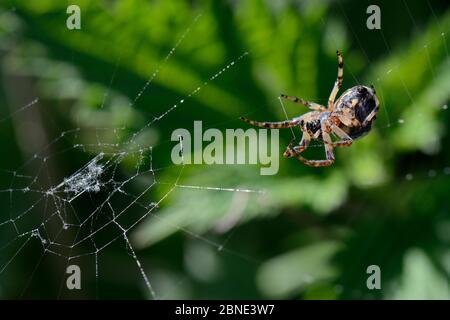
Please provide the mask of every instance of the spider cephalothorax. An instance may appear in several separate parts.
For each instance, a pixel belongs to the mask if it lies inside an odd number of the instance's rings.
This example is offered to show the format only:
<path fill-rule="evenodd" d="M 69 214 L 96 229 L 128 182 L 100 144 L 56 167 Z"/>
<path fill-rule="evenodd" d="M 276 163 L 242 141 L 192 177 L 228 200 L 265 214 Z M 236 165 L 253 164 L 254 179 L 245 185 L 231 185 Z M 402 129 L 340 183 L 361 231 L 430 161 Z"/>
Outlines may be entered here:
<path fill-rule="evenodd" d="M 285 128 L 298 126 L 301 130 L 303 134 L 302 138 L 299 144 L 293 147 L 293 142 L 290 143 L 283 155 L 286 157 L 290 157 L 294 156 L 308 165 L 317 167 L 332 165 L 335 159 L 333 151 L 334 147 L 345 146 L 350 146 L 354 139 L 358 138 L 369 132 L 379 109 L 379 101 L 373 87 L 368 87 L 360 85 L 351 88 L 344 92 L 335 103 L 335 99 L 343 81 L 343 58 L 338 50 L 338 75 L 335 83 L 329 98 L 327 107 L 313 102 L 309 102 L 293 96 L 281 95 L 281 97 L 306 106 L 313 111 L 307 113 L 293 119 L 279 122 L 260 122 L 242 118 L 242 120 L 252 125 L 265 128 Z M 308 146 L 312 138 L 323 141 L 326 155 L 326 160 L 310 160 L 306 159 L 300 155 Z M 333 142 L 331 135 L 337 136 L 337 140 Z"/>

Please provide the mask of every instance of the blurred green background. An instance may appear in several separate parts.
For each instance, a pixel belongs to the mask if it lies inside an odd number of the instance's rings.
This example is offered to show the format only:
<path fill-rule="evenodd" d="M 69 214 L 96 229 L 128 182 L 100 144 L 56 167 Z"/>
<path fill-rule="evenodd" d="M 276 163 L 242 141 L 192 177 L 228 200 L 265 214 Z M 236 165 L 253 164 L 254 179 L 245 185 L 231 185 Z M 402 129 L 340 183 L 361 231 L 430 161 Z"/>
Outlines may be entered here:
<path fill-rule="evenodd" d="M 449 130 L 450 62 L 448 57 L 450 17 L 447 1 L 268 1 L 258 0 L 230 1 L 113 1 L 6 0 L 0 3 L 0 130 L 1 134 L 0 215 L 0 230 L 0 298 L 209 298 L 370 299 L 450 299 L 450 169 Z M 249 128 L 237 119 L 241 116 L 259 120 L 276 121 L 286 118 L 277 98 L 280 93 L 294 94 L 307 100 L 325 103 L 337 75 L 336 49 L 342 50 L 345 63 L 343 90 L 359 83 L 375 86 L 382 104 L 374 129 L 350 148 L 336 150 L 336 164 L 327 168 L 310 168 L 293 159 L 280 158 L 280 172 L 274 176 L 260 176 L 258 165 L 186 165 L 183 170 L 171 163 L 171 132 L 178 128 L 193 129 L 193 120 L 202 120 L 204 128 Z M 131 249 L 118 230 L 106 231 L 98 241 L 117 240 L 95 254 L 83 256 L 92 249 L 78 246 L 63 252 L 73 260 L 43 250 L 46 245 L 27 232 L 45 222 L 46 237 L 56 243 L 67 243 L 77 228 L 61 229 L 61 221 L 45 220 L 53 212 L 64 207 L 63 215 L 85 217 L 99 207 L 102 195 L 110 195 L 111 188 L 94 193 L 67 206 L 47 195 L 29 190 L 47 190 L 64 180 L 102 151 L 131 154 L 110 167 L 104 178 L 119 181 L 132 177 L 122 196 L 111 200 L 114 210 L 125 212 L 120 224 L 130 226 L 152 209 L 149 215 L 127 233 Z M 65 269 L 69 261 L 80 265 L 83 273 L 82 291 L 65 290 Z M 66 7 L 72 3 L 81 7 L 81 30 L 66 29 Z M 366 8 L 372 3 L 381 6 L 381 30 L 368 30 Z M 366 286 L 368 265 L 380 266 L 382 290 L 369 290 Z M 156 293 L 151 296 L 132 255 L 135 251 Z M 137 132 L 135 145 L 145 149 L 140 159 L 132 149 L 120 149 Z M 249 53 L 207 85 L 202 83 L 245 52 Z M 96 211 L 93 231 L 109 218 L 108 208 Z M 291 118 L 308 110 L 301 106 L 286 102 L 286 111 Z M 292 138 L 290 130 L 280 131 L 280 154 Z M 243 188 L 266 191 L 262 193 L 231 192 L 204 188 Z M 306 154 L 308 158 L 323 158 L 323 148 L 313 146 Z M 128 195 L 139 197 L 142 206 L 126 206 L 133 201 Z M 150 173 L 135 178 L 133 174 L 142 166 Z M 145 125 L 175 105 L 179 105 L 159 120 Z M 179 185 L 201 186 L 196 189 L 173 187 L 179 175 Z M 16 225 L 7 222 L 24 213 Z M 164 58 L 183 37 L 172 56 Z M 38 97 L 38 103 L 22 108 Z M 61 252 L 58 245 L 46 249 Z M 189 96 L 200 85 L 202 90 Z"/>

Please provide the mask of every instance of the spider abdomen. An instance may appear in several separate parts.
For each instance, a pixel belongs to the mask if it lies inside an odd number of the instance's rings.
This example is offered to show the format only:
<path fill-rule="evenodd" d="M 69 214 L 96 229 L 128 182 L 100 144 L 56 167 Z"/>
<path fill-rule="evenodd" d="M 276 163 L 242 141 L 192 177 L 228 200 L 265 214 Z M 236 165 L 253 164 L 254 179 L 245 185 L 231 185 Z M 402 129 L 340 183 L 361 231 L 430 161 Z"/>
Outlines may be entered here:
<path fill-rule="evenodd" d="M 356 139 L 361 137 L 365 135 L 371 130 L 372 126 L 372 122 L 370 122 L 370 123 L 364 126 L 358 126 L 346 127 L 342 128 L 352 139 Z"/>
<path fill-rule="evenodd" d="M 374 89 L 362 85 L 356 86 L 349 89 L 343 93 L 336 103 L 335 111 L 341 112 L 348 117 L 352 121 L 352 125 L 343 125 L 342 128 L 354 139 L 358 138 L 369 132 L 376 117 L 376 115 L 368 121 L 365 121 L 372 112 L 377 112 L 379 108 L 379 102 Z"/>

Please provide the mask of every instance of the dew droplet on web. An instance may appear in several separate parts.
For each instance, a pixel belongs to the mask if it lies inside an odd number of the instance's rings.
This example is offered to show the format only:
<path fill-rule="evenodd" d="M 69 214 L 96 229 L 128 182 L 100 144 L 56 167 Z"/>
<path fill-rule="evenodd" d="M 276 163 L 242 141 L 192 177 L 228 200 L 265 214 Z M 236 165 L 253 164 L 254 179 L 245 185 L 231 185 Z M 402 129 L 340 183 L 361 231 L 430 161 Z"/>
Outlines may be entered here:
<path fill-rule="evenodd" d="M 404 122 L 404 119 L 398 119 L 398 123 L 401 124 L 405 123 Z"/>
<path fill-rule="evenodd" d="M 409 174 L 406 174 L 405 179 L 409 181 L 411 181 L 413 179 L 413 175 L 411 173 L 407 173 Z"/>
<path fill-rule="evenodd" d="M 446 104 L 442 106 L 443 111 L 444 110 L 447 110 L 448 109 L 448 105 Z"/>

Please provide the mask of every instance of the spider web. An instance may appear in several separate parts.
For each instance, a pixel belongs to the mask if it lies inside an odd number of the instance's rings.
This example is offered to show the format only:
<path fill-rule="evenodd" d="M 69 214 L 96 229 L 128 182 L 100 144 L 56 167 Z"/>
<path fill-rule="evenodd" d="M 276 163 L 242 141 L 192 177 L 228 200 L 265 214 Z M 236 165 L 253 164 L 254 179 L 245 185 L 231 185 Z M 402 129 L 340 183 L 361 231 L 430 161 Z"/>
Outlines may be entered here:
<path fill-rule="evenodd" d="M 164 181 L 159 174 L 167 167 L 154 165 L 153 157 L 159 145 L 143 145 L 139 138 L 143 132 L 183 106 L 186 100 L 196 95 L 211 82 L 219 79 L 221 75 L 236 66 L 248 53 L 243 53 L 212 75 L 205 81 L 153 119 L 123 142 L 122 137 L 127 135 L 127 128 L 95 128 L 96 141 L 87 144 L 83 138 L 85 133 L 80 127 L 63 131 L 46 146 L 14 170 L 4 170 L 1 174 L 10 179 L 9 186 L 1 186 L 0 193 L 1 201 L 9 204 L 10 211 L 2 214 L 0 221 L 0 277 L 6 278 L 9 272 L 14 272 L 15 259 L 30 245 L 40 253 L 27 269 L 31 272 L 24 285 L 24 291 L 35 276 L 39 266 L 48 255 L 60 259 L 63 271 L 67 265 L 83 263 L 86 257 L 94 257 L 92 276 L 97 284 L 101 276 L 99 257 L 107 248 L 116 244 L 124 245 L 151 298 L 158 299 L 167 297 L 154 290 L 152 274 L 147 271 L 148 265 L 141 261 L 129 238 L 130 232 L 149 215 L 159 219 L 158 210 L 168 197 L 179 188 L 217 192 L 252 193 L 264 198 L 264 190 L 256 190 L 239 187 L 232 188 L 219 186 L 187 185 L 180 182 L 183 176 L 184 165 L 180 166 L 178 175 L 171 181 Z M 70 175 L 58 179 L 52 171 L 52 164 L 62 156 L 72 155 L 76 157 L 80 152 L 86 156 L 86 162 L 80 167 L 74 169 Z M 191 25 L 181 36 L 131 102 L 130 107 L 134 106 L 147 91 L 166 63 L 190 32 Z M 214 247 L 219 252 L 226 252 L 243 259 L 253 259 L 227 248 L 226 244 L 232 234 L 221 244 L 176 224 L 171 227 Z M 450 166 L 431 168 L 425 172 L 408 172 L 401 179 L 408 181 L 425 178 L 430 180 L 440 175 L 450 175 Z M 382 107 L 387 122 L 376 125 L 376 129 L 382 131 L 403 125 L 406 120 L 390 116 L 390 111 Z M 0 125 L 39 105 L 39 97 L 0 120 Z M 404 83 L 404 93 L 410 97 L 412 104 L 417 104 L 413 94 Z M 374 81 L 384 105 L 383 88 L 376 85 L 384 79 L 379 78 Z M 358 83 L 362 83 L 352 73 L 347 61 L 345 72 Z M 383 77 L 391 77 L 398 66 L 394 64 Z M 440 113 L 448 112 L 445 104 L 436 107 Z M 428 54 L 428 42 L 418 54 Z M 62 271 L 60 293 L 63 289 L 65 277 Z M 446 32 L 441 30 L 442 41 L 446 44 Z M 385 41 L 386 53 L 392 52 L 389 46 Z M 114 70 L 110 83 L 118 76 Z M 107 90 L 102 103 L 103 107 L 108 96 Z M 162 195 L 155 198 L 154 188 Z M 287 118 L 287 111 L 282 103 L 281 107 Z M 366 55 L 368 64 L 373 63 Z M 200 16 L 193 21 L 194 26 Z M 359 45 L 363 53 L 364 48 Z"/>
<path fill-rule="evenodd" d="M 37 244 L 42 253 L 28 281 L 32 280 L 39 265 L 47 254 L 62 258 L 63 265 L 77 264 L 85 257 L 94 256 L 94 275 L 97 283 L 100 276 L 98 257 L 103 251 L 117 241 L 124 241 L 127 252 L 134 262 L 148 291 L 150 298 L 156 299 L 160 298 L 145 270 L 129 239 L 129 232 L 149 215 L 158 218 L 158 208 L 168 196 L 178 188 L 187 188 L 195 190 L 211 190 L 215 192 L 252 193 L 263 193 L 259 190 L 213 186 L 193 186 L 179 183 L 184 167 L 184 163 L 180 168 L 178 176 L 172 181 L 159 180 L 158 174 L 168 167 L 155 168 L 152 157 L 156 146 L 142 146 L 139 139 L 143 132 L 182 106 L 187 101 L 238 63 L 249 53 L 244 52 L 215 73 L 184 97 L 180 99 L 137 131 L 126 142 L 121 142 L 121 137 L 126 135 L 126 128 L 95 128 L 97 141 L 93 143 L 85 143 L 80 137 L 83 133 L 81 127 L 64 131 L 17 169 L 1 171 L 11 179 L 9 187 L 0 190 L 2 200 L 10 203 L 9 217 L 0 221 L 0 231 L 2 238 L 0 250 L 4 253 L 9 249 L 10 254 L 3 254 L 0 260 L 0 276 L 5 274 L 26 246 Z M 60 156 L 79 152 L 87 154 L 90 159 L 80 168 L 75 170 L 72 174 L 55 183 L 50 163 L 57 160 Z M 199 14 L 167 54 L 128 106 L 133 107 L 146 92 L 165 64 L 175 52 L 200 17 Z M 173 228 L 178 229 L 190 236 L 205 242 L 221 251 L 239 255 L 217 243 L 174 224 Z M 39 104 L 39 97 L 1 119 L 0 124 Z M 151 200 L 153 189 L 159 186 L 163 189 L 162 196 L 155 200 Z M 125 174 L 121 168 L 130 163 L 134 164 Z M 109 88 L 103 96 L 102 109 L 109 94 Z M 115 69 L 110 81 L 110 87 L 116 76 Z M 109 137 L 107 143 L 103 140 L 105 136 Z M 64 284 L 62 280 L 60 294 Z M 30 171 L 35 173 L 29 176 Z"/>

